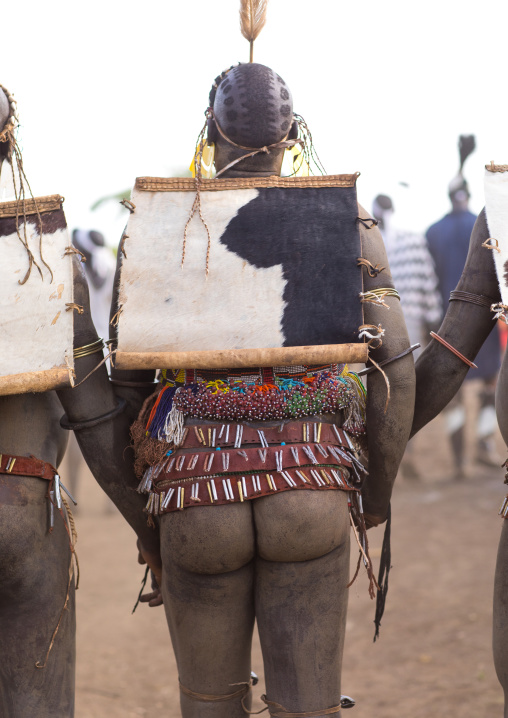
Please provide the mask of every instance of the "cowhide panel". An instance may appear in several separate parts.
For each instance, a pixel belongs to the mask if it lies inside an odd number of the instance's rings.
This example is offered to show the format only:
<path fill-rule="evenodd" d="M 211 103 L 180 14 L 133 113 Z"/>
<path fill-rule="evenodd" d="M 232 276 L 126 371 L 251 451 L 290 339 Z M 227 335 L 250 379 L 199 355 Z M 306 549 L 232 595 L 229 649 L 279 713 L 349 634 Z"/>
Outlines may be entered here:
<path fill-rule="evenodd" d="M 9 216 L 8 203 L 0 203 L 0 238 L 2 277 L 0 283 L 0 394 L 12 394 L 33 391 L 44 391 L 70 384 L 69 370 L 73 365 L 73 311 L 67 311 L 66 303 L 73 303 L 73 285 L 71 257 L 64 254 L 66 247 L 70 244 L 63 209 L 56 209 L 41 212 L 43 234 L 41 242 L 38 215 L 28 215 L 25 223 L 19 219 L 19 234 L 27 243 L 42 272 L 42 278 L 36 267 L 32 266 L 30 276 L 24 284 L 19 283 L 25 276 L 29 265 L 27 252 L 18 235 L 16 217 Z M 41 246 L 43 258 L 53 272 L 53 282 L 49 271 L 41 261 Z"/>
<path fill-rule="evenodd" d="M 358 213 L 355 187 L 300 187 L 296 186 L 205 191 L 201 192 L 201 214 L 209 229 L 211 241 L 208 276 L 206 274 L 207 232 L 197 212 L 188 227 L 184 263 L 182 268 L 184 230 L 195 199 L 195 191 L 133 191 L 132 200 L 135 207 L 127 225 L 120 285 L 119 353 L 216 351 L 346 344 L 358 342 L 358 327 L 362 323 L 361 272 L 356 259 L 361 255 L 359 234 L 356 219 Z"/>

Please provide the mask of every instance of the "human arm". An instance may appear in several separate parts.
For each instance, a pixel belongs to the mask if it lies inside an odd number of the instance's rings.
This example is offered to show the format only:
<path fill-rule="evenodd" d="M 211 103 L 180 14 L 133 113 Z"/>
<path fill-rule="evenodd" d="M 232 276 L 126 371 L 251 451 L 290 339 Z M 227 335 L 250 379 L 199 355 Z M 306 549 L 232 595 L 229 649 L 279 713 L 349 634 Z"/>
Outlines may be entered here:
<path fill-rule="evenodd" d="M 130 419 L 131 423 L 137 419 L 144 400 L 155 390 L 155 370 L 120 370 L 115 367 L 113 362 L 110 376 L 115 389 L 115 394 L 127 401 L 127 413 Z M 119 296 L 120 278 L 123 255 L 123 236 L 118 247 L 117 262 L 114 280 L 112 300 L 110 315 L 110 339 L 114 350 L 117 345 L 117 335 L 118 317 L 121 310 Z"/>
<path fill-rule="evenodd" d="M 485 298 L 484 306 L 466 301 L 453 301 L 449 303 L 448 310 L 438 333 L 445 340 L 467 358 L 472 361 L 495 325 L 490 310 L 490 304 L 500 301 L 499 291 L 494 263 L 491 254 L 492 250 L 487 249 L 481 245 L 490 237 L 484 209 L 480 214 L 472 231 L 468 255 L 462 275 L 457 286 L 457 290 Z M 436 340 L 432 340 L 423 351 L 416 364 L 416 389 L 415 410 L 411 435 L 413 435 L 434 418 L 449 403 L 460 387 L 469 369 L 467 364 Z"/>
<path fill-rule="evenodd" d="M 412 421 L 414 394 L 414 363 L 411 353 L 400 359 L 389 363 L 383 368 L 390 385 L 390 398 L 386 411 L 387 387 L 383 375 L 377 370 L 369 374 L 367 388 L 368 475 L 362 490 L 365 517 L 368 526 L 374 526 L 386 520 L 394 481 L 406 446 Z M 385 331 L 381 347 L 369 351 L 376 364 L 391 359 L 409 347 L 409 340 L 399 300 L 395 297 L 384 297 L 389 309 L 369 302 L 364 304 L 364 319 L 366 324 L 381 325 Z M 364 267 L 364 291 L 393 287 L 383 242 L 379 230 L 375 227 L 367 229 L 360 224 L 360 232 L 362 243 L 362 254 L 374 267 L 378 265 L 385 268 L 373 278 Z"/>
<path fill-rule="evenodd" d="M 76 385 L 93 371 L 83 384 L 75 387 L 58 390 L 58 396 L 70 424 L 83 423 L 113 413 L 113 417 L 93 426 L 85 427 L 75 431 L 77 440 L 84 457 L 92 473 L 100 485 L 112 500 L 136 533 L 148 553 L 149 563 L 157 573 L 158 567 L 155 558 L 158 554 L 159 542 L 157 532 L 148 526 L 143 510 L 146 499 L 136 492 L 137 480 L 134 473 L 132 450 L 128 448 L 130 443 L 130 418 L 126 411 L 115 414 L 120 401 L 109 381 L 105 365 L 99 366 L 102 360 L 102 352 L 97 352 L 75 360 Z M 86 346 L 97 340 L 97 334 L 90 314 L 88 288 L 79 260 L 74 256 L 74 302 L 83 308 L 83 313 L 74 312 L 74 348 Z"/>

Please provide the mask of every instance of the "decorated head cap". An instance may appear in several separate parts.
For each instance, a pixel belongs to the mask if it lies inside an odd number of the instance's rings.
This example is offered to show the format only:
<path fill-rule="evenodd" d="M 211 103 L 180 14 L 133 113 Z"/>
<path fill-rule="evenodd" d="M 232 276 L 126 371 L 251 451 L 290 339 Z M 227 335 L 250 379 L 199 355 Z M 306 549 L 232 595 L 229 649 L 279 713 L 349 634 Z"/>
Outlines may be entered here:
<path fill-rule="evenodd" d="M 21 151 L 16 138 L 16 131 L 18 127 L 18 120 L 15 99 L 4 86 L 0 85 L 0 201 L 6 191 L 8 199 L 12 196 L 17 208 L 16 217 L 16 232 L 19 239 L 24 246 L 28 255 L 29 267 L 23 279 L 17 280 L 21 286 L 30 278 L 32 267 L 36 267 L 42 279 L 43 275 L 42 270 L 28 245 L 26 222 L 27 206 L 27 194 L 31 196 L 32 206 L 35 206 L 35 212 L 31 209 L 31 214 L 37 214 L 39 236 L 43 236 L 42 221 L 37 202 L 33 195 L 25 173 Z M 42 248 L 40 248 L 40 259 L 42 263 L 49 271 L 53 282 L 53 272 L 42 256 Z"/>
<path fill-rule="evenodd" d="M 293 131 L 293 109 L 291 93 L 284 80 L 268 66 L 253 62 L 253 44 L 265 24 L 268 0 L 240 0 L 240 26 L 242 34 L 250 43 L 250 62 L 230 67 L 215 79 L 209 97 L 208 144 L 215 142 L 219 135 L 231 144 L 250 150 L 269 147 L 286 140 L 295 141 L 299 132 L 296 123 Z"/>
<path fill-rule="evenodd" d="M 220 74 L 214 81 L 210 92 L 205 124 L 198 136 L 194 156 L 190 168 L 196 180 L 196 197 L 185 227 L 182 251 L 182 266 L 185 259 L 187 227 L 197 213 L 208 234 L 206 269 L 207 274 L 211 240 L 208 227 L 202 215 L 200 190 L 202 179 L 208 179 L 222 175 L 236 165 L 259 154 L 288 150 L 292 157 L 288 176 L 309 174 L 311 160 L 321 174 L 326 174 L 314 148 L 310 131 L 303 117 L 294 113 L 291 93 L 284 80 L 268 66 L 253 62 L 253 43 L 265 23 L 268 0 L 240 0 L 240 24 L 242 33 L 250 44 L 250 62 L 232 66 Z M 215 143 L 221 139 L 234 148 L 233 159 L 216 171 L 214 163 Z"/>
<path fill-rule="evenodd" d="M 4 158 L 11 162 L 15 139 L 14 138 L 14 133 L 18 124 L 16 112 L 16 103 L 14 98 L 4 86 L 0 85 L 0 163 Z"/>
<path fill-rule="evenodd" d="M 291 93 L 284 80 L 270 68 L 258 63 L 239 64 L 231 69 L 221 81 L 213 94 L 211 106 L 215 120 L 226 137 L 239 145 L 257 148 L 276 143 L 284 139 L 288 136 L 293 120 L 293 107 Z"/>
<path fill-rule="evenodd" d="M 314 148 L 311 133 L 303 117 L 293 112 L 292 95 L 284 80 L 268 66 L 253 62 L 253 43 L 265 23 L 268 0 L 240 0 L 240 24 L 242 33 L 250 44 L 250 62 L 232 66 L 223 72 L 214 80 L 209 97 L 209 104 L 206 113 L 207 120 L 198 137 L 195 153 L 190 169 L 199 183 L 201 178 L 213 178 L 215 144 L 220 139 L 244 153 L 216 172 L 216 178 L 243 160 L 261 153 L 268 153 L 275 150 L 287 150 L 283 167 L 286 176 L 311 174 L 311 162 L 322 175 L 326 173 Z"/>

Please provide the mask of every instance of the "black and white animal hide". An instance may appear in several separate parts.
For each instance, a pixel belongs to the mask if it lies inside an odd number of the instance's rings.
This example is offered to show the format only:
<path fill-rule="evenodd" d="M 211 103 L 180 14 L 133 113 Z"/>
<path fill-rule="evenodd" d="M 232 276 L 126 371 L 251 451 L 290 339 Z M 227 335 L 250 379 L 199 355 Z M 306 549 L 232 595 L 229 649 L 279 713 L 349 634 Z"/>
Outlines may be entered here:
<path fill-rule="evenodd" d="M 208 180 L 201 192 L 201 220 L 197 211 L 188 226 L 183 267 L 182 262 L 185 228 L 196 196 L 193 180 L 166 180 L 164 191 L 145 191 L 139 179 L 131 197 L 135 207 L 126 230 L 120 288 L 119 352 L 178 352 L 240 350 L 256 348 L 294 347 L 357 343 L 363 314 L 359 294 L 362 290 L 361 271 L 356 261 L 361 254 L 355 181 L 354 176 L 343 176 L 334 187 L 330 177 L 280 180 L 269 178 L 265 185 L 245 187 L 238 180 L 221 180 L 220 191 L 211 191 L 218 180 Z M 210 233 L 209 274 L 205 271 L 208 238 L 205 223 Z M 164 181 L 152 180 L 158 188 Z M 172 186 L 189 188 L 175 191 Z"/>
<path fill-rule="evenodd" d="M 67 311 L 66 304 L 73 302 L 73 279 L 71 257 L 65 253 L 69 240 L 64 212 L 61 208 L 62 197 L 55 196 L 36 199 L 42 225 L 41 238 L 39 216 L 34 213 L 34 199 L 26 202 L 26 224 L 22 216 L 16 219 L 16 202 L 0 202 L 0 243 L 2 274 L 0 285 L 0 395 L 44 391 L 69 385 L 71 381 L 70 375 L 73 367 L 73 311 Z M 29 259 L 25 241 L 42 273 L 33 264 L 27 280 L 21 285 L 29 266 Z M 42 257 L 52 271 L 54 277 L 43 263 Z"/>

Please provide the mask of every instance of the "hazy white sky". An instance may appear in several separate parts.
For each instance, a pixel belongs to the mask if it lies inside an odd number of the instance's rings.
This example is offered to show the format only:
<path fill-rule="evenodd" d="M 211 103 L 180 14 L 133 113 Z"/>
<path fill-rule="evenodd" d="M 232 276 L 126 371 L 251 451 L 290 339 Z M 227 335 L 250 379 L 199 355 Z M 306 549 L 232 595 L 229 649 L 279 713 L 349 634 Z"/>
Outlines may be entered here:
<path fill-rule="evenodd" d="M 267 24 L 255 46 L 255 60 L 273 67 L 291 86 L 295 108 L 309 123 L 316 147 L 329 174 L 359 171 L 358 197 L 367 208 L 378 191 L 392 194 L 396 203 L 396 224 L 421 231 L 448 210 L 447 185 L 458 169 L 457 137 L 461 133 L 477 134 L 477 150 L 465 167 L 472 191 L 472 210 L 479 211 L 483 204 L 483 166 L 493 158 L 497 163 L 508 163 L 508 109 L 504 40 L 508 17 L 507 0 L 430 0 L 416 3 L 405 0 L 270 0 Z M 241 36 L 238 25 L 239 0 L 88 0 L 84 3 L 55 0 L 3 3 L 1 12 L 0 82 L 16 95 L 22 127 L 19 134 L 27 173 L 36 195 L 58 193 L 66 197 L 65 209 L 70 227 L 102 229 L 111 243 L 117 242 L 124 220 L 114 205 L 92 214 L 89 207 L 97 198 L 131 186 L 136 175 L 177 175 L 190 164 L 212 81 L 219 72 L 235 62 L 248 60 L 248 44 Z M 399 181 L 408 182 L 409 190 L 399 186 Z"/>

